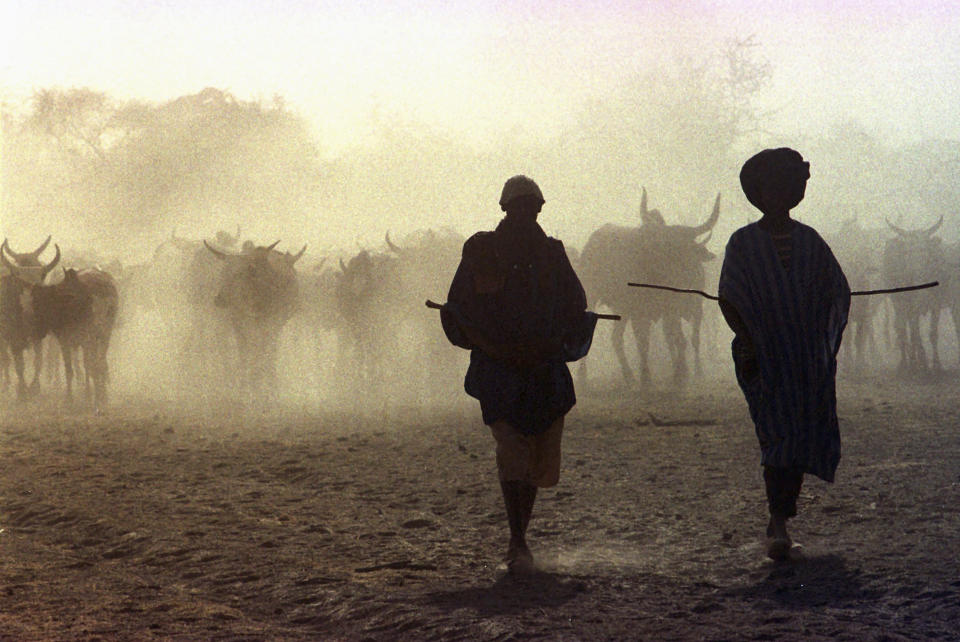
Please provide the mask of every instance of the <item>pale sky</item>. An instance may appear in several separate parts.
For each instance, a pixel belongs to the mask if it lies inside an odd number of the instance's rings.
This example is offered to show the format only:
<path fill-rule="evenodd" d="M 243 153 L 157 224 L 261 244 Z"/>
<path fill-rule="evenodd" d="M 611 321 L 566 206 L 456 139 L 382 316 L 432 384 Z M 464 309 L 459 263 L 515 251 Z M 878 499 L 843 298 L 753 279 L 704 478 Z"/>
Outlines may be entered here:
<path fill-rule="evenodd" d="M 601 95 L 624 75 L 655 68 L 658 60 L 701 55 L 728 39 L 754 36 L 775 74 L 764 103 L 778 114 L 768 129 L 809 136 L 851 116 L 866 126 L 909 141 L 929 137 L 960 139 L 960 2 L 826 1 L 806 2 L 743 1 L 585 2 L 526 1 L 505 3 L 457 0 L 446 2 L 316 2 L 289 0 L 181 0 L 70 2 L 6 0 L 0 10 L 0 99 L 17 102 L 39 88 L 89 87 L 119 97 L 163 102 L 210 86 L 228 90 L 241 99 L 269 98 L 278 93 L 313 125 L 327 154 L 364 140 L 374 109 L 424 122 L 477 144 L 520 131 L 532 136 L 555 133 L 585 97 Z"/>

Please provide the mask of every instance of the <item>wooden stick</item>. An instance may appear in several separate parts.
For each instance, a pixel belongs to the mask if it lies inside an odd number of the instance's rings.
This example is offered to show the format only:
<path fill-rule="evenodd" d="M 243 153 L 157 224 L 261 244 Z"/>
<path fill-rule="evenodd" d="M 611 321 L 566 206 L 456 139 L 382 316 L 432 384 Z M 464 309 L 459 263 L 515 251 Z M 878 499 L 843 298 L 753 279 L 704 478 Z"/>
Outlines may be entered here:
<path fill-rule="evenodd" d="M 594 313 L 597 318 L 607 320 L 612 320 L 616 321 L 621 319 L 621 315 L 612 314 L 608 314 Z M 436 309 L 438 310 L 443 309 L 443 305 L 428 299 L 425 303 L 426 307 L 432 309 Z"/>
<path fill-rule="evenodd" d="M 930 282 L 916 285 L 899 287 L 886 289 L 882 289 L 858 291 L 851 292 L 851 296 L 863 296 L 894 293 L 911 291 L 931 288 L 939 285 L 939 281 Z"/>
<path fill-rule="evenodd" d="M 673 292 L 697 294 L 711 300 L 718 300 L 718 297 L 707 293 L 703 291 L 694 289 L 684 289 L 661 285 L 628 282 L 627 285 L 633 287 L 638 287 L 664 290 Z"/>
<path fill-rule="evenodd" d="M 920 290 L 935 287 L 939 285 L 938 280 L 926 283 L 915 285 L 892 288 L 857 291 L 852 291 L 850 296 L 865 296 L 896 293 Z M 697 294 L 711 300 L 719 300 L 719 297 L 712 295 L 700 290 L 692 289 L 684 289 L 661 285 L 628 282 L 627 286 L 639 287 L 663 290 L 680 293 L 686 293 Z"/>

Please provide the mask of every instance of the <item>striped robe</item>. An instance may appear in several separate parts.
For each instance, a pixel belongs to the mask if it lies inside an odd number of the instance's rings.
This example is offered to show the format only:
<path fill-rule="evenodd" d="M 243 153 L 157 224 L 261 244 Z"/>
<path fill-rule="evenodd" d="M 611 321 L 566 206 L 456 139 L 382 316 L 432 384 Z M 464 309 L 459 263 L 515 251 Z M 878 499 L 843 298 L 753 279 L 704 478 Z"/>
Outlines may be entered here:
<path fill-rule="evenodd" d="M 747 381 L 743 375 L 744 355 L 740 337 L 733 339 L 733 353 L 738 382 L 745 395 L 760 443 L 763 464 L 781 468 L 796 467 L 832 483 L 840 457 L 840 442 L 835 389 L 836 357 L 847 320 L 850 302 L 850 289 L 840 266 L 828 246 L 813 228 L 794 222 L 791 234 L 790 269 L 783 268 L 770 234 L 754 223 L 735 231 L 727 245 L 719 283 L 719 296 L 734 306 L 747 329 L 756 351 L 758 374 Z"/>

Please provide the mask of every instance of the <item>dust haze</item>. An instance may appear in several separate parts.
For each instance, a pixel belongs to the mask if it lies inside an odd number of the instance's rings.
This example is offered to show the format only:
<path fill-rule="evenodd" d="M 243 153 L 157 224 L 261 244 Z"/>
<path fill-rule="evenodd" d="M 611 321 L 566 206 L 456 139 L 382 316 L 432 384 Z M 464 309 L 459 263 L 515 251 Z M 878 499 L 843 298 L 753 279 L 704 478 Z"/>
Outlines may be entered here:
<path fill-rule="evenodd" d="M 945 217 L 938 236 L 953 243 L 960 233 L 959 128 L 903 127 L 847 96 L 842 108 L 826 105 L 803 126 L 787 103 L 799 95 L 790 78 L 807 78 L 763 37 L 767 22 L 751 25 L 742 17 L 715 33 L 689 16 L 675 17 L 697 37 L 650 39 L 616 21 L 630 14 L 626 5 L 593 15 L 567 7 L 543 25 L 521 11 L 507 18 L 529 41 L 519 45 L 505 33 L 465 59 L 468 72 L 485 55 L 501 65 L 470 82 L 450 68 L 452 79 L 423 77 L 421 86 L 404 75 L 409 60 L 404 48 L 427 22 L 416 22 L 391 45 L 388 14 L 370 19 L 379 55 L 370 102 L 357 102 L 348 118 L 305 92 L 306 78 L 239 91 L 234 69 L 178 93 L 85 82 L 33 82 L 29 91 L 12 75 L 2 106 L 2 233 L 16 251 L 32 251 L 50 234 L 63 251 L 63 267 L 101 266 L 121 285 L 121 313 L 110 352 L 112 395 L 209 409 L 250 403 L 236 388 L 236 339 L 212 305 L 218 287 L 215 264 L 202 242 L 236 253 L 247 242 L 294 254 L 307 245 L 297 264 L 299 303 L 282 331 L 274 403 L 372 412 L 401 407 L 449 407 L 464 402 L 461 384 L 468 356 L 445 342 L 435 313 L 422 306 L 425 299 L 444 301 L 463 239 L 499 221 L 498 194 L 505 178 L 521 172 L 538 180 L 547 200 L 540 220 L 547 233 L 563 239 L 574 261 L 593 231 L 605 224 L 638 225 L 642 189 L 669 224 L 697 225 L 707 218 L 717 194 L 721 195 L 720 217 L 706 246 L 718 257 L 706 266 L 706 290 L 714 290 L 725 241 L 732 231 L 757 217 L 740 192 L 737 176 L 742 161 L 759 148 L 786 145 L 799 149 L 812 165 L 807 197 L 794 214 L 840 244 L 842 226 L 856 223 L 880 240 L 892 236 L 884 220 L 904 228 L 926 227 Z M 714 307 L 705 303 L 701 379 L 729 381 L 728 333 Z M 589 358 L 590 385 L 581 394 L 622 384 L 609 345 L 610 325 L 601 325 Z M 559 33 L 566 44 L 592 40 L 590 28 L 616 46 L 581 60 L 558 50 L 553 67 L 530 52 Z M 658 324 L 652 334 L 653 386 L 670 389 L 672 370 Z M 346 285 L 344 268 L 363 253 L 377 270 Z M 886 34 L 905 20 L 905 40 L 917 37 L 909 16 L 891 17 L 876 28 Z M 287 54 L 277 54 L 273 77 L 293 78 Z M 956 341 L 944 332 L 945 359 L 956 359 Z M 889 69 L 898 70 L 910 51 L 892 51 Z M 827 92 L 836 87 L 835 68 L 818 80 Z M 481 11 L 471 34 L 495 18 Z M 452 97 L 468 87 L 473 108 Z M 677 273 L 669 285 L 688 287 L 687 274 Z M 418 88 L 438 111 L 415 103 Z M 896 364 L 892 347 L 880 359 L 885 367 Z M 390 81 L 392 51 L 401 88 Z M 56 358 L 48 359 L 48 376 L 56 377 Z M 807 87 L 807 102 L 819 94 L 816 84 Z M 449 37 L 442 44 L 465 55 Z M 955 84 L 938 95 L 956 97 Z M 837 50 L 856 57 L 848 42 Z M 525 68 L 510 70 L 511 55 Z M 858 15 L 832 17 L 857 23 Z M 270 68 L 269 56 L 254 71 Z"/>

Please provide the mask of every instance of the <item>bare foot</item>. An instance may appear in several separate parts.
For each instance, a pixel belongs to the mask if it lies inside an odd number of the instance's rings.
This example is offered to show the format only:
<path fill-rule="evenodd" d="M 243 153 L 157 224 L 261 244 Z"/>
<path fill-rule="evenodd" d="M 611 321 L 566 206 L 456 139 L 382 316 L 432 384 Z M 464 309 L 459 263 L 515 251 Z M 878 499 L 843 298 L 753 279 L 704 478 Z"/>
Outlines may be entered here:
<path fill-rule="evenodd" d="M 771 515 L 770 521 L 767 528 L 767 556 L 775 561 L 782 561 L 787 559 L 792 546 L 792 541 L 786 529 L 786 518 L 779 515 Z"/>
<path fill-rule="evenodd" d="M 533 556 L 525 541 L 515 541 L 511 540 L 507 554 L 507 565 L 508 571 L 512 574 L 529 574 L 535 572 L 536 569 Z"/>

